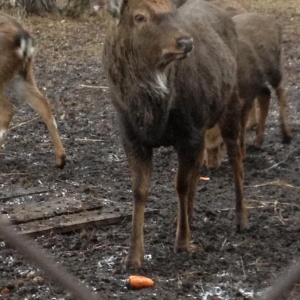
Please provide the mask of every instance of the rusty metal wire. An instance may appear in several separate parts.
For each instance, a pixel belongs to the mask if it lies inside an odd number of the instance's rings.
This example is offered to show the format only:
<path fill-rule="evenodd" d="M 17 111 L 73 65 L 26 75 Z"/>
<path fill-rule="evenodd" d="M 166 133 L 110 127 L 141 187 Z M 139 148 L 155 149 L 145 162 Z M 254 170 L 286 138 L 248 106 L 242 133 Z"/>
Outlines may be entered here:
<path fill-rule="evenodd" d="M 262 300 L 282 300 L 284 295 L 284 293 L 288 293 L 289 292 L 294 288 L 296 284 L 300 282 L 300 258 L 298 258 L 298 260 L 286 268 L 282 273 L 275 281 L 264 296 L 259 299 Z"/>
<path fill-rule="evenodd" d="M 60 266 L 40 247 L 31 240 L 17 233 L 15 227 L 10 224 L 7 220 L 0 216 L 0 234 L 1 238 L 7 242 L 8 246 L 12 247 L 16 249 L 22 253 L 25 257 L 44 271 L 52 280 L 65 289 L 71 292 L 73 299 L 80 300 L 98 300 L 101 299 L 97 297 L 89 290 L 78 281 L 79 280 L 67 272 Z"/>

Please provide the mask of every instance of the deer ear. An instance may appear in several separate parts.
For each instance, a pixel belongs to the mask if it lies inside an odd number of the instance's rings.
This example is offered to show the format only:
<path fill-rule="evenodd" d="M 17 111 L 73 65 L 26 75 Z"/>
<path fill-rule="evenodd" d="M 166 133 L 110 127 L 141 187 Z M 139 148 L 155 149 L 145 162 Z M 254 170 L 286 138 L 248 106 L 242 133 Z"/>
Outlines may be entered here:
<path fill-rule="evenodd" d="M 120 18 L 120 16 L 123 4 L 124 4 L 124 0 L 108 0 L 108 8 L 107 6 L 108 11 L 112 16 L 112 17 L 116 18 Z"/>

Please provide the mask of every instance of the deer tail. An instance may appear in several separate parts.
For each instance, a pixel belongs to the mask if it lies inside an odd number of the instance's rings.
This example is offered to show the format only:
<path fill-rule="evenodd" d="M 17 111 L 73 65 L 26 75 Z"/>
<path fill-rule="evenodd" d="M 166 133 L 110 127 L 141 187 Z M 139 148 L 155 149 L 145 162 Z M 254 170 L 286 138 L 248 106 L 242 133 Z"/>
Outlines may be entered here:
<path fill-rule="evenodd" d="M 19 30 L 16 35 L 15 39 L 16 49 L 17 55 L 22 59 L 28 59 L 32 57 L 34 53 L 35 49 L 35 42 L 33 38 L 29 33 L 24 30 Z"/>

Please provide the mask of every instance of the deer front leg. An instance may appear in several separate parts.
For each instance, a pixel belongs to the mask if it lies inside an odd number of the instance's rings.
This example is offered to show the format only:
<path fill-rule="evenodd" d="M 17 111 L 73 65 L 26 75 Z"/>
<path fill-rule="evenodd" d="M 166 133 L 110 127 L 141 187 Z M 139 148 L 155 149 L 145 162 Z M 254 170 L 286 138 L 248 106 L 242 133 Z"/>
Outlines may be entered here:
<path fill-rule="evenodd" d="M 151 166 L 152 150 L 143 147 L 139 147 L 134 149 L 128 143 L 124 143 L 124 147 L 127 157 L 130 169 L 131 169 L 132 177 L 133 205 L 132 222 L 132 226 L 129 250 L 125 260 L 126 267 L 140 268 L 144 258 L 144 216 L 145 206 L 148 199 L 148 195 L 151 177 Z"/>
<path fill-rule="evenodd" d="M 11 104 L 5 96 L 3 91 L 1 89 L 0 92 L 0 150 L 1 152 L 4 143 L 4 139 L 10 123 L 13 117 L 14 113 L 13 105 Z"/>
<path fill-rule="evenodd" d="M 190 248 L 190 221 L 191 221 L 194 208 L 194 198 L 197 180 L 198 180 L 203 159 L 204 149 L 204 143 L 200 150 L 190 149 L 180 150 L 178 153 L 178 169 L 175 180 L 175 188 L 177 193 L 178 201 L 178 206 L 177 227 L 175 244 L 174 249 L 175 252 L 188 252 Z"/>

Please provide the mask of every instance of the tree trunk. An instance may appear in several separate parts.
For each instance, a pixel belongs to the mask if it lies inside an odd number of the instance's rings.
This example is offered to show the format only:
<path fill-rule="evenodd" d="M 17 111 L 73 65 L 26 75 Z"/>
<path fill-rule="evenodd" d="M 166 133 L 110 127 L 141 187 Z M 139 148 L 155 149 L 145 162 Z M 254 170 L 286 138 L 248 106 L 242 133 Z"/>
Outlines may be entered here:
<path fill-rule="evenodd" d="M 68 2 L 64 9 L 63 10 L 63 14 L 66 16 L 74 18 L 77 18 L 84 14 L 86 11 L 90 9 L 90 0 L 68 0 Z"/>
<path fill-rule="evenodd" d="M 56 5 L 56 0 L 17 0 L 17 2 L 24 10 L 26 14 L 36 14 L 41 15 L 45 13 L 55 13 L 59 10 L 58 9 Z"/>
<path fill-rule="evenodd" d="M 15 0 L 0 0 L 0 9 L 4 7 L 14 7 L 15 5 Z"/>

